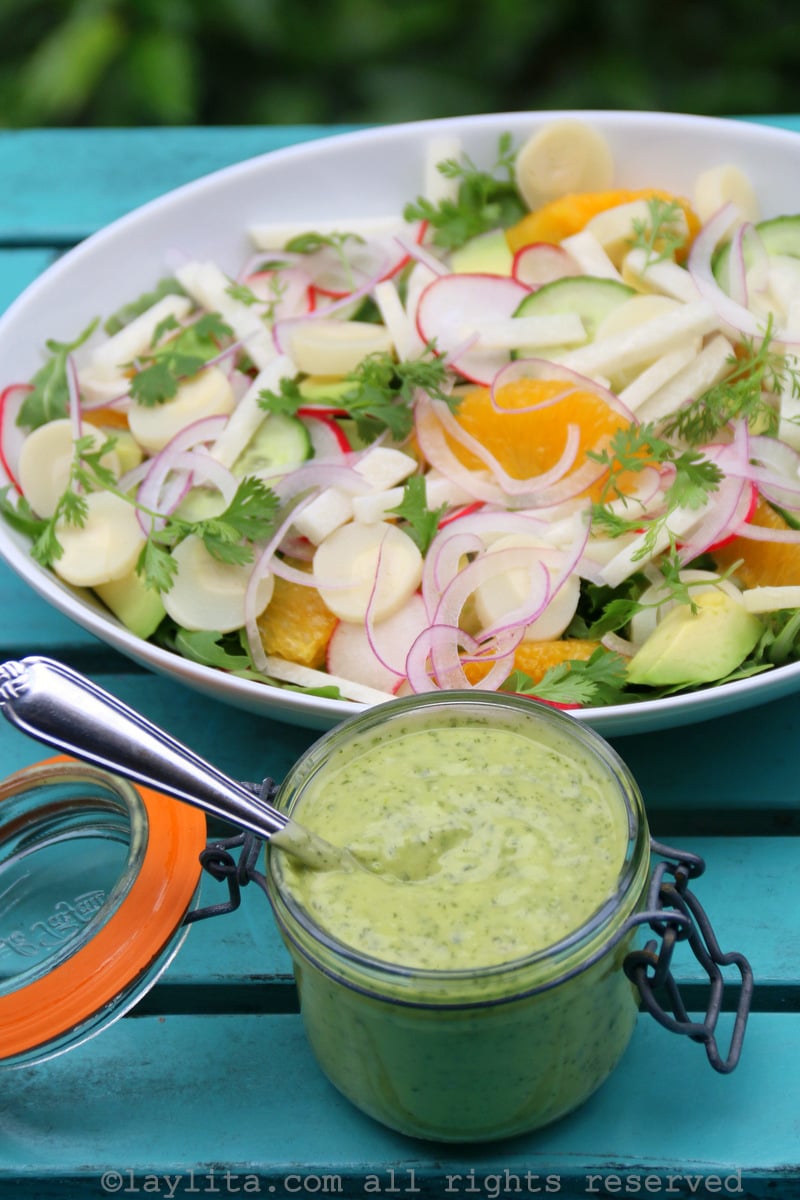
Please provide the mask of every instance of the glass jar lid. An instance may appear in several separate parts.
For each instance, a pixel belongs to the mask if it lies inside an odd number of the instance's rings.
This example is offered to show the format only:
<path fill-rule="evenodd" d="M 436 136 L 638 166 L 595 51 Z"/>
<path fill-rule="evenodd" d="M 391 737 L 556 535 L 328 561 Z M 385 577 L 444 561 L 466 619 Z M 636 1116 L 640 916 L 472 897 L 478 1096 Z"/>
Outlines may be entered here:
<path fill-rule="evenodd" d="M 182 924 L 200 886 L 200 854 L 206 842 L 205 817 L 198 809 L 61 755 L 16 772 L 0 782 L 0 1065 L 16 1066 L 46 1059 L 88 1038 L 129 1009 L 153 983 L 172 958 L 188 928 Z"/>

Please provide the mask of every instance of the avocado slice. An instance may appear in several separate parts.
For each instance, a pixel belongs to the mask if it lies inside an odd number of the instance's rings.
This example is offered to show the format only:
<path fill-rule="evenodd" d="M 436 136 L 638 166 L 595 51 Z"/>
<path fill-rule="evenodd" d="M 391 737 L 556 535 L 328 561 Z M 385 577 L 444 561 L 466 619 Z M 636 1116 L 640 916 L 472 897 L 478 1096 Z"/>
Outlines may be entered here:
<path fill-rule="evenodd" d="M 507 242 L 504 230 L 499 229 L 473 237 L 459 248 L 453 251 L 450 257 L 450 268 L 453 273 L 484 274 L 507 276 L 512 275 L 513 255 Z"/>
<path fill-rule="evenodd" d="M 166 614 L 160 593 L 155 589 L 147 587 L 135 570 L 123 578 L 99 585 L 93 589 L 103 602 L 131 632 L 144 639 L 149 638 L 156 630 Z"/>
<path fill-rule="evenodd" d="M 719 589 L 710 589 L 693 596 L 695 612 L 688 603 L 671 609 L 628 663 L 627 674 L 629 683 L 654 686 L 681 685 L 689 686 L 718 681 L 737 668 L 757 644 L 763 628 L 759 618 L 746 610 L 740 602 Z"/>

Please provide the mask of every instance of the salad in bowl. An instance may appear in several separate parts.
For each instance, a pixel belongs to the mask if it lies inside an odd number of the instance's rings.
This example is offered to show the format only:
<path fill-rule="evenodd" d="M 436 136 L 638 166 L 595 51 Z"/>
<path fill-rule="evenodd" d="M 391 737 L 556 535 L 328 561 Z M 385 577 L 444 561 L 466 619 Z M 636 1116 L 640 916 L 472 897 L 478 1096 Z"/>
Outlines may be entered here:
<path fill-rule="evenodd" d="M 659 174 L 621 180 L 615 138 L 589 115 L 566 114 L 534 123 L 495 120 L 478 156 L 457 122 L 417 127 L 418 175 L 393 209 L 324 215 L 248 221 L 238 259 L 163 247 L 163 270 L 119 304 L 46 343 L 35 369 L 3 380 L 0 420 L 3 519 L 38 571 L 110 621 L 158 667 L 180 657 L 190 682 L 213 675 L 233 680 L 248 707 L 258 707 L 258 690 L 326 704 L 324 722 L 399 694 L 470 688 L 520 692 L 593 719 L 727 689 L 787 669 L 800 652 L 800 214 L 765 210 L 749 163 L 705 154 L 679 190 Z"/>

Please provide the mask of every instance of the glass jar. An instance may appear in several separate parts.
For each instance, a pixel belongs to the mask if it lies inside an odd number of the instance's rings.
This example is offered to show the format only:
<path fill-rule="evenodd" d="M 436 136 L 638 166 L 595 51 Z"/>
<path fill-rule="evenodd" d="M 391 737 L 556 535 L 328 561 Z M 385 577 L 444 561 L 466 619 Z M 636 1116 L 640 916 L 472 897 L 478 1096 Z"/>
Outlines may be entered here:
<path fill-rule="evenodd" d="M 168 965 L 187 933 L 183 921 L 198 891 L 201 872 L 199 856 L 205 844 L 204 814 L 94 767 L 60 757 L 22 770 L 0 781 L 0 1051 L 4 1068 L 41 1062 L 81 1043 L 130 1009 Z"/>
<path fill-rule="evenodd" d="M 391 845 L 393 824 L 406 796 L 415 821 L 424 815 L 423 793 L 442 784 L 458 789 L 468 810 L 477 782 L 462 760 L 447 768 L 453 730 L 474 747 L 481 801 L 474 809 L 479 837 L 492 821 L 492 799 L 485 788 L 507 791 L 526 763 L 522 802 L 548 807 L 556 827 L 588 819 L 575 777 L 616 811 L 619 853 L 612 882 L 597 873 L 600 855 L 581 851 L 582 870 L 559 860 L 555 841 L 547 843 L 555 859 L 543 865 L 542 912 L 570 909 L 575 891 L 582 892 L 583 917 L 552 941 L 529 952 L 476 965 L 406 965 L 401 951 L 388 957 L 365 952 L 334 892 L 315 907 L 301 891 L 298 870 L 270 847 L 266 889 L 294 965 L 306 1033 L 319 1064 L 336 1087 L 364 1112 L 404 1134 L 436 1140 L 478 1142 L 534 1130 L 578 1107 L 606 1079 L 626 1049 L 637 1019 L 638 994 L 622 968 L 647 893 L 650 869 L 649 836 L 641 796 L 631 774 L 609 745 L 589 728 L 548 707 L 506 694 L 439 693 L 390 702 L 352 718 L 320 739 L 294 767 L 277 792 L 275 804 L 315 830 L 314 810 L 326 806 L 326 832 L 336 796 L 343 795 L 351 809 L 371 794 Z M 473 928 L 486 918 L 485 936 L 504 939 L 503 920 L 497 917 L 500 891 L 506 904 L 510 878 L 499 858 L 497 893 L 467 920 Z M 395 927 L 420 881 L 418 877 L 395 889 L 391 899 L 399 904 Z M 504 751 L 515 745 L 514 762 L 495 761 L 497 735 Z M 441 773 L 419 765 L 439 753 Z M 551 764 L 538 779 L 536 763 L 543 757 Z M 456 937 L 461 919 L 456 911 L 451 926 Z M 387 898 L 378 888 L 376 905 Z"/>

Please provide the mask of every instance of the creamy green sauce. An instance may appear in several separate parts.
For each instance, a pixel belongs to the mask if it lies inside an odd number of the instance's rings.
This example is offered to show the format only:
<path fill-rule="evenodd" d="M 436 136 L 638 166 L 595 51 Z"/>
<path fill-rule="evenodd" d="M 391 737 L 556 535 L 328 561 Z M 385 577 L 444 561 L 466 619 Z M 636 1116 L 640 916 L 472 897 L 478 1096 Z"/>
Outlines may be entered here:
<path fill-rule="evenodd" d="M 291 816 L 335 845 L 347 846 L 366 870 L 340 865 L 312 870 L 286 854 L 280 867 L 287 888 L 322 929 L 369 957 L 414 968 L 460 970 L 506 963 L 552 945 L 580 928 L 618 887 L 629 838 L 627 811 L 610 770 L 575 743 L 544 729 L 522 732 L 509 728 L 444 723 L 424 725 L 396 722 L 381 739 L 375 734 L 341 748 L 307 781 Z"/>

